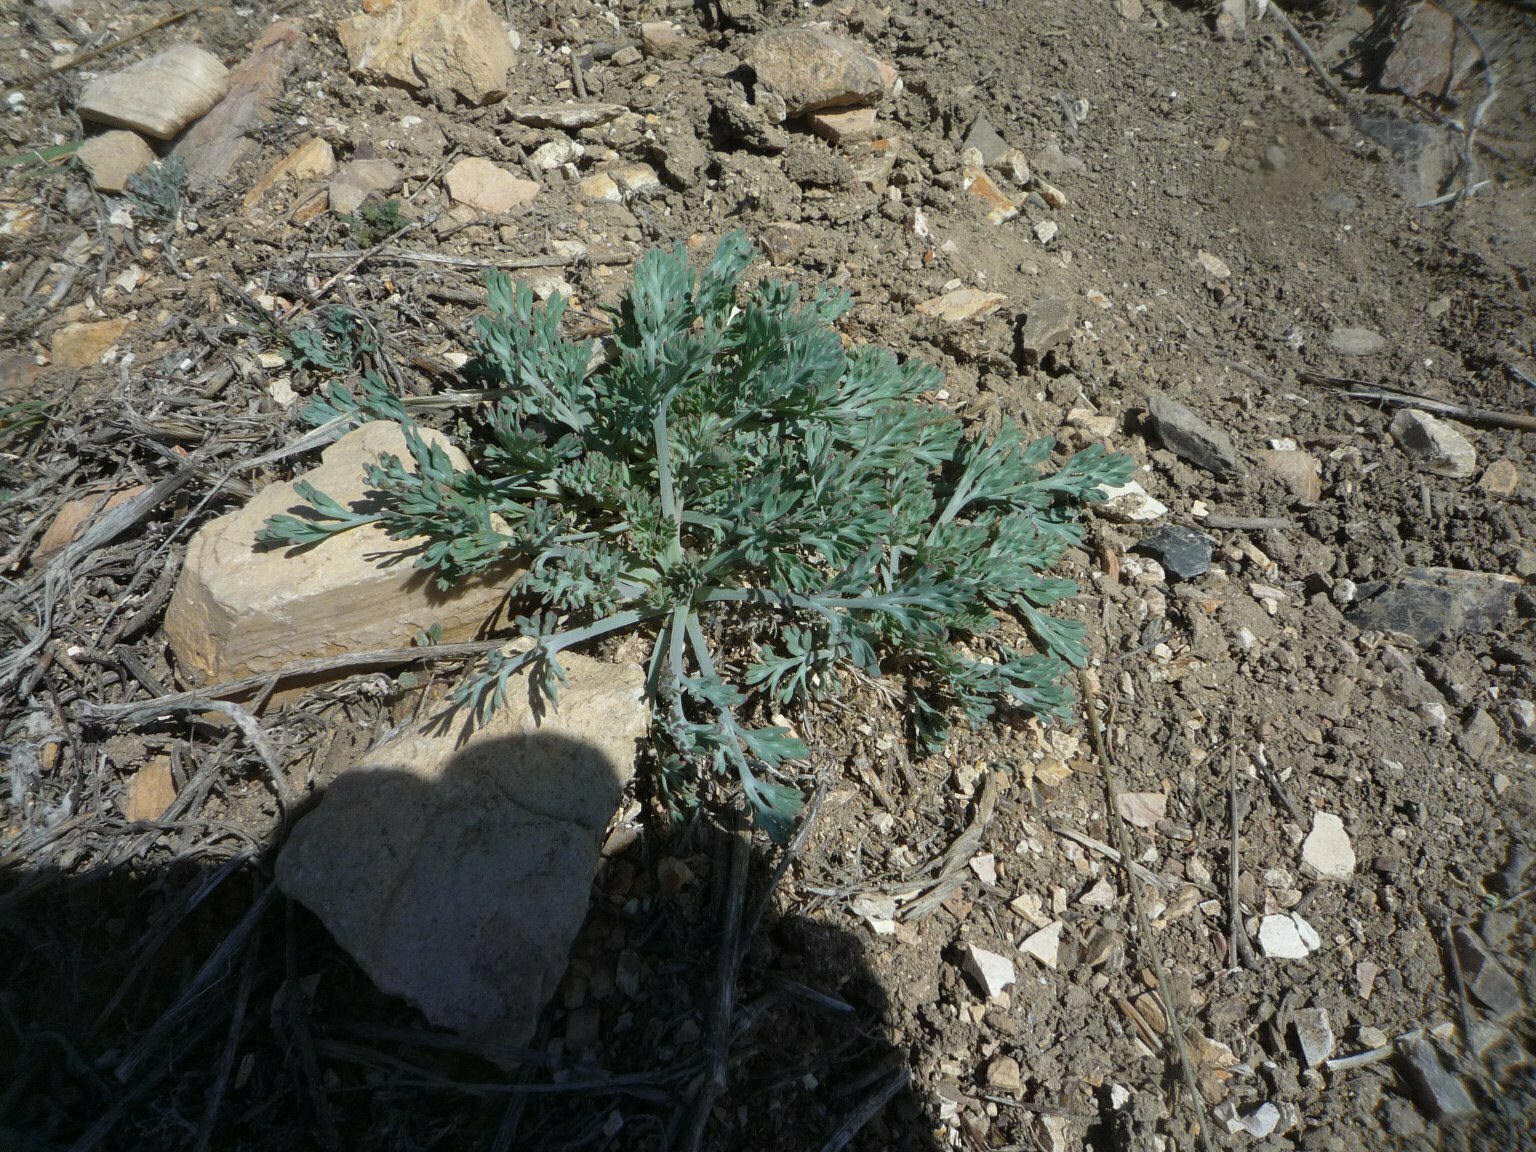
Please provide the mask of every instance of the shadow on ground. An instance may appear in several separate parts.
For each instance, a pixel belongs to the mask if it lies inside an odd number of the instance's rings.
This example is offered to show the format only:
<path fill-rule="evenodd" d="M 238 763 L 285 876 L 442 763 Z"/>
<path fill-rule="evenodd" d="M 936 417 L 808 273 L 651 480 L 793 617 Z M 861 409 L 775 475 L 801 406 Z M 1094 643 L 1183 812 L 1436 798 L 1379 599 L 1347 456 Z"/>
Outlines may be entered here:
<path fill-rule="evenodd" d="M 932 1149 L 933 1107 L 908 1085 L 903 1053 L 889 1039 L 887 996 L 865 964 L 861 939 L 823 920 L 780 914 L 770 899 L 756 932 L 745 943 L 730 1004 L 725 1089 L 708 1109 L 698 1105 L 711 1071 L 710 1037 L 722 1001 L 719 950 L 727 913 L 732 834 L 702 819 L 679 847 L 695 879 L 663 895 L 645 835 L 604 863 L 569 974 L 525 1049 L 507 1049 L 494 1064 L 377 987 L 308 910 L 286 898 L 272 881 L 275 854 L 236 837 L 186 846 L 172 859 L 165 843 L 114 870 L 73 872 L 71 862 L 101 857 L 102 838 L 142 836 L 146 826 L 102 823 L 51 837 L 48 868 L 31 866 L 48 834 L 24 836 L 0 868 L 0 1147 L 19 1150 L 362 1149 L 377 1152 L 435 1149 Z M 359 859 L 360 876 L 388 857 L 406 823 L 426 828 L 431 853 L 462 881 L 488 885 L 507 847 L 486 834 L 505 835 L 506 776 L 548 759 L 539 735 L 455 761 L 437 782 L 379 769 L 370 782 L 395 816 L 372 829 L 376 859 Z M 769 886 L 771 862 L 754 840 L 741 923 L 751 926 Z M 456 939 L 415 940 L 416 947 L 456 956 L 470 944 Z M 444 820 L 446 807 L 469 800 L 481 806 L 467 825 Z M 486 895 L 494 903 L 516 901 L 518 877 L 510 877 Z M 577 1052 L 578 1029 L 598 1040 Z M 463 903 L 463 891 L 444 891 L 443 903 Z M 515 954 L 502 957 L 518 981 Z"/>

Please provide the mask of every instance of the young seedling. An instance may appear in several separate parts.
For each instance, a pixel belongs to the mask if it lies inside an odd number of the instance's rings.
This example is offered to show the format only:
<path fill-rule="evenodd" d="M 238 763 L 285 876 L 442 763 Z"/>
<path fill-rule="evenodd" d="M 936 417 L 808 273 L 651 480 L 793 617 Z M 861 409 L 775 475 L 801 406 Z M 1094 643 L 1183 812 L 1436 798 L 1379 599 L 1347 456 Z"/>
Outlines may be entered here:
<path fill-rule="evenodd" d="M 979 723 L 1001 706 L 1061 717 L 1070 707 L 1063 673 L 1087 659 L 1082 626 L 1047 613 L 1077 585 L 1043 573 L 1082 537 L 1075 509 L 1128 478 L 1132 461 L 1092 446 L 1051 469 L 1052 440 L 1032 441 L 1010 420 L 993 435 L 969 439 L 955 415 L 919 400 L 942 382 L 935 368 L 876 348 L 846 349 L 833 324 L 850 306 L 845 294 L 769 282 L 738 290 L 754 249 L 740 233 L 726 236 L 703 271 L 692 270 L 682 249 L 647 254 L 618 307 L 608 351 L 594 370 L 591 347 L 561 338 L 562 298 L 537 306 L 528 289 L 494 273 L 470 371 L 500 397 L 465 423 L 469 469 L 455 471 L 444 451 L 428 443 L 378 376 L 366 376 L 357 395 L 333 383 L 309 417 L 392 418 L 402 423 L 414 469 L 388 455 L 366 469 L 378 498 L 358 513 L 301 484 L 307 514 L 272 516 L 262 537 L 273 544 L 306 545 L 364 523 L 377 523 L 396 539 L 425 538 L 416 562 L 444 587 L 512 560 L 523 571 L 510 589 L 529 650 L 492 656 L 458 695 L 481 719 L 504 700 L 510 676 L 527 669 L 533 690 L 557 703 L 566 649 L 637 630 L 650 642 L 647 688 L 653 706 L 663 794 L 674 804 L 694 801 L 698 769 L 735 773 L 760 825 L 778 837 L 788 832 L 802 801 L 786 770 L 808 750 L 781 726 L 751 724 L 745 716 L 839 692 L 852 674 L 900 682 L 918 742 L 929 749 L 943 744 L 954 715 Z M 1033 639 L 1029 652 L 1002 640 L 997 625 L 1011 615 Z"/>

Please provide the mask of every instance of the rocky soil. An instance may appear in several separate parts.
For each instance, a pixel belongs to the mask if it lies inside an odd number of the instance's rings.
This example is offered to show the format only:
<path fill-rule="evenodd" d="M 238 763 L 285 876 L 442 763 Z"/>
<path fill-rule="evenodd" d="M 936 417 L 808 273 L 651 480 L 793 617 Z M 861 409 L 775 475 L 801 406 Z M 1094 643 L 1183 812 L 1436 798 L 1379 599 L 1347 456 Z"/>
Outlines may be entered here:
<path fill-rule="evenodd" d="M 1532 390 L 1536 385 L 1536 21 L 1527 5 L 1320 7 L 1291 15 L 1340 93 L 1333 97 L 1272 13 L 1135 0 L 787 3 L 530 0 L 207 7 L 30 0 L 0 22 L 0 483 L 0 735 L 9 777 L 0 844 L 0 1145 L 32 1149 L 820 1148 L 1309 1149 L 1536 1146 L 1531 889 L 1536 830 Z M 302 696 L 250 701 L 266 746 L 217 715 L 129 708 L 195 685 L 161 625 L 191 532 L 312 460 L 297 411 L 326 383 L 371 367 L 427 413 L 456 389 L 487 266 L 571 297 L 570 332 L 597 336 L 635 258 L 660 243 L 706 252 L 733 227 L 759 241 L 763 274 L 847 288 L 846 338 L 936 362 L 947 381 L 931 398 L 982 428 L 1006 415 L 1071 447 L 1102 441 L 1137 458 L 1136 485 L 1101 508 L 1068 567 L 1097 658 L 1084 681 L 1104 734 L 1018 719 L 954 738 L 943 757 L 917 757 L 906 719 L 871 685 L 792 720 L 818 751 L 803 781 L 820 796 L 804 840 L 788 851 L 736 830 L 724 796 L 669 828 L 640 779 L 608 836 L 586 927 L 533 1046 L 489 1063 L 376 989 L 310 916 L 269 884 L 285 820 L 268 762 L 301 798 L 322 788 L 454 670 L 366 671 Z M 1124 833 L 1140 891 L 1117 863 Z"/>

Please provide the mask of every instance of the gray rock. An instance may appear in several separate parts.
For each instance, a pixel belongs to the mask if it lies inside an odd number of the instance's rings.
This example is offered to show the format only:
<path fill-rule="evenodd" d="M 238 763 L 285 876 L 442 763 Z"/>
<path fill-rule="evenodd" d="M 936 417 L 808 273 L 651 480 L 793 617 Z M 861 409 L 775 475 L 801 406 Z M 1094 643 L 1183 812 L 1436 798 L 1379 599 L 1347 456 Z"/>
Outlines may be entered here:
<path fill-rule="evenodd" d="M 1397 1043 L 1398 1065 L 1421 1107 L 1432 1118 L 1453 1120 L 1475 1114 L 1476 1106 L 1461 1081 L 1446 1069 L 1432 1046 L 1420 1035 L 1411 1035 L 1399 1039 Z"/>
<path fill-rule="evenodd" d="M 1314 1008 L 1297 1011 L 1293 1014 L 1292 1027 L 1306 1068 L 1317 1068 L 1332 1055 L 1336 1041 L 1326 1009 Z"/>
<path fill-rule="evenodd" d="M 1363 585 L 1360 590 L 1361 597 L 1349 614 L 1352 621 L 1362 629 L 1400 632 L 1412 637 L 1424 647 L 1447 635 L 1485 632 L 1498 627 L 1511 612 L 1522 582 L 1517 578 L 1503 575 L 1442 568 L 1412 569 L 1394 584 Z"/>
<path fill-rule="evenodd" d="M 627 111 L 626 106 L 617 104 L 585 103 L 573 104 L 538 104 L 525 106 L 513 112 L 510 117 L 519 123 L 535 127 L 552 127 L 572 131 L 596 126 L 617 118 Z"/>
<path fill-rule="evenodd" d="M 1022 362 L 1026 367 L 1039 365 L 1046 352 L 1065 341 L 1071 334 L 1075 321 L 1075 305 L 1070 299 L 1046 297 L 1034 302 L 1028 309 L 1018 337 L 1019 349 Z"/>
<path fill-rule="evenodd" d="M 1504 1022 L 1520 1012 L 1523 1003 L 1519 984 L 1488 950 L 1482 939 L 1468 927 L 1461 927 L 1456 930 L 1454 937 L 1463 977 L 1467 991 L 1497 1019 Z"/>
<path fill-rule="evenodd" d="M 1341 355 L 1358 356 L 1371 356 L 1379 353 L 1386 348 L 1386 340 L 1378 333 L 1369 329 L 1357 327 L 1340 327 L 1332 329 L 1328 337 L 1329 347 Z"/>
<path fill-rule="evenodd" d="M 1447 422 L 1415 409 L 1402 409 L 1390 423 L 1390 432 L 1400 448 L 1424 469 L 1435 474 L 1453 478 L 1467 478 L 1475 472 L 1477 461 L 1476 450 L 1467 438 Z"/>
<path fill-rule="evenodd" d="M 885 91 L 885 78 L 878 61 L 852 40 L 810 28 L 789 28 L 769 30 L 752 37 L 741 51 L 742 60 L 753 69 L 760 83 L 784 98 L 790 117 L 824 109 L 879 103 Z"/>
<path fill-rule="evenodd" d="M 1158 435 L 1166 446 L 1177 455 L 1200 468 L 1217 475 L 1231 475 L 1239 470 L 1238 458 L 1230 438 L 1225 431 L 1214 428 L 1182 403 L 1162 395 L 1153 395 L 1149 402 L 1149 413 Z"/>
<path fill-rule="evenodd" d="M 979 115 L 972 124 L 962 147 L 976 149 L 981 156 L 983 163 L 989 166 L 998 163 L 1009 150 L 1009 145 L 996 131 L 988 119 L 983 115 Z"/>
<path fill-rule="evenodd" d="M 381 159 L 350 160 L 339 167 L 332 179 L 329 190 L 329 204 L 333 212 L 343 215 L 353 213 L 374 193 L 388 193 L 400 187 L 403 179 L 400 169 L 390 161 Z"/>
<path fill-rule="evenodd" d="M 1137 546 L 1138 550 L 1149 553 L 1161 563 L 1166 572 L 1182 580 L 1194 579 L 1208 571 L 1212 560 L 1213 539 L 1203 533 L 1179 525 L 1164 525 L 1141 540 Z"/>
<path fill-rule="evenodd" d="M 1457 744 L 1470 759 L 1479 764 L 1485 763 L 1498 749 L 1500 741 L 1499 725 L 1485 709 L 1477 708 L 1456 740 Z"/>
<path fill-rule="evenodd" d="M 380 987 L 415 1004 L 431 1022 L 456 1031 L 496 1060 L 498 1050 L 525 1044 L 564 972 L 570 946 L 584 919 L 602 837 L 632 770 L 635 746 L 647 727 L 642 670 L 563 654 L 568 683 L 561 688 L 560 706 L 536 724 L 521 677 L 508 684 L 507 705 L 462 744 L 462 712 L 443 725 L 430 720 L 381 746 L 330 784 L 316 809 L 298 822 L 277 860 L 277 880 L 285 892 L 310 908 Z"/>

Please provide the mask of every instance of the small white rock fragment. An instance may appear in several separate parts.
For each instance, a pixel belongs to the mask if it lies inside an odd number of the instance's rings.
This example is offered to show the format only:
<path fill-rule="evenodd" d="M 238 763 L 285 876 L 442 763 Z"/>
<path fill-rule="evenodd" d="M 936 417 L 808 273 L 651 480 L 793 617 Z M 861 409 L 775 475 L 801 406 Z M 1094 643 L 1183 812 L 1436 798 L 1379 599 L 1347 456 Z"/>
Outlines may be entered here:
<path fill-rule="evenodd" d="M 1218 279 L 1226 279 L 1231 277 L 1232 273 L 1230 267 L 1219 257 L 1202 250 L 1197 253 L 1197 260 L 1209 275 Z"/>
<path fill-rule="evenodd" d="M 1134 480 L 1120 486 L 1101 485 L 1099 490 L 1105 494 L 1104 502 L 1095 505 L 1096 512 L 1106 519 L 1122 522 L 1144 522 L 1157 519 L 1167 514 L 1168 510 L 1166 506 L 1148 494 L 1138 482 Z"/>
<path fill-rule="evenodd" d="M 1117 893 L 1113 884 L 1106 877 L 1098 880 L 1078 901 L 1081 905 L 1094 908 L 1108 908 L 1113 906 L 1117 898 Z"/>
<path fill-rule="evenodd" d="M 1281 1118 L 1281 1112 L 1274 1104 L 1266 1102 L 1240 1118 L 1240 1127 L 1257 1140 L 1267 1137 L 1274 1132 Z"/>
<path fill-rule="evenodd" d="M 1054 221 L 1047 220 L 1038 222 L 1033 229 L 1035 236 L 1042 245 L 1048 245 L 1058 235 L 1059 227 Z"/>
<path fill-rule="evenodd" d="M 1314 931 L 1307 925 L 1313 942 L 1310 946 L 1301 926 L 1305 921 L 1295 915 L 1268 915 L 1261 918 L 1259 930 L 1259 945 L 1266 957 L 1288 959 L 1304 959 L 1321 944 Z"/>
<path fill-rule="evenodd" d="M 1010 985 L 1016 982 L 1016 975 L 1012 961 L 1001 955 L 968 943 L 962 947 L 962 967 L 981 987 L 989 999 L 998 996 Z"/>
<path fill-rule="evenodd" d="M 995 856 L 989 853 L 973 857 L 969 862 L 969 866 L 974 874 L 985 884 L 991 886 L 996 884 L 997 880 L 995 861 Z"/>
<path fill-rule="evenodd" d="M 1356 863 L 1356 856 L 1341 818 L 1333 813 L 1314 812 L 1313 826 L 1302 847 L 1303 863 L 1322 878 L 1346 881 L 1352 876 Z"/>
<path fill-rule="evenodd" d="M 1121 818 L 1136 827 L 1144 829 L 1154 828 L 1159 820 L 1163 819 L 1166 813 L 1167 797 L 1163 792 L 1134 792 L 1132 793 L 1117 793 L 1116 798 L 1116 809 Z"/>
<path fill-rule="evenodd" d="M 1064 926 L 1062 921 L 1057 920 L 1038 930 L 1019 944 L 1020 952 L 1033 956 L 1052 970 L 1057 967 L 1061 933 Z"/>
<path fill-rule="evenodd" d="M 1405 408 L 1394 417 L 1389 427 L 1391 435 L 1401 449 L 1428 472 L 1451 478 L 1467 478 L 1476 471 L 1477 459 L 1475 448 L 1463 434 L 1446 422 L 1421 411 Z"/>

